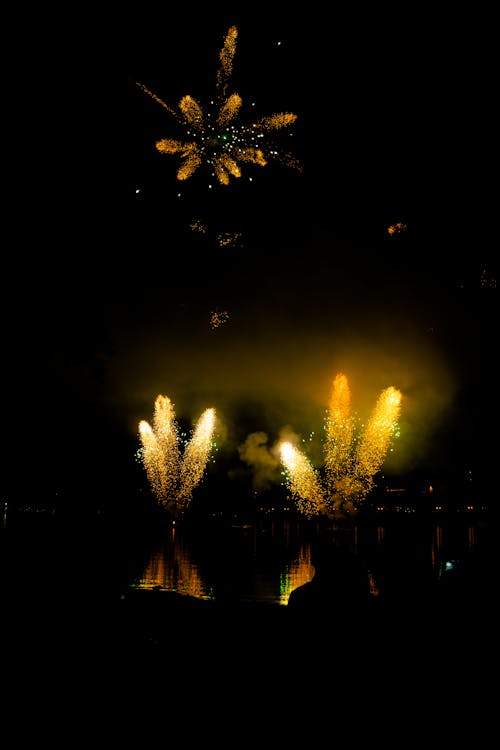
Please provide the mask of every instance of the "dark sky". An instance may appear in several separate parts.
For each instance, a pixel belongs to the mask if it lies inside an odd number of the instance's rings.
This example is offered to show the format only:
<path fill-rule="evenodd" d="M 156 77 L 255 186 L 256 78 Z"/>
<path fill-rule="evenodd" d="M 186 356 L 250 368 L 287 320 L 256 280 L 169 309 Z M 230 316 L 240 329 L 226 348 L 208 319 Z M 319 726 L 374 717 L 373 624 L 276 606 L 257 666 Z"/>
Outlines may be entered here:
<path fill-rule="evenodd" d="M 130 457 L 140 419 L 151 419 L 157 393 L 172 397 L 179 417 L 190 424 L 208 405 L 218 408 L 222 442 L 233 455 L 248 433 L 264 429 L 271 444 L 286 426 L 301 435 L 320 430 L 332 379 L 341 370 L 349 376 L 355 409 L 366 416 L 383 387 L 394 385 L 403 391 L 401 434 L 391 469 L 403 472 L 463 458 L 488 432 L 488 420 L 474 398 L 477 388 L 492 386 L 492 313 L 497 291 L 480 287 L 481 273 L 497 278 L 495 211 L 490 183 L 496 178 L 492 21 L 486 17 L 414 8 L 403 12 L 333 12 L 329 18 L 303 8 L 296 12 L 224 11 L 214 6 L 200 15 L 148 4 L 110 18 L 87 10 L 72 18 L 42 16 L 11 25 L 17 44 L 7 88 L 14 170 L 7 183 L 11 199 L 6 218 L 2 306 L 4 329 L 4 479 L 11 492 L 21 483 L 33 487 L 75 482 L 91 486 L 95 476 L 111 486 Z M 298 116 L 293 127 L 279 134 L 278 145 L 295 153 L 303 165 L 302 173 L 273 162 L 265 167 L 244 165 L 241 179 L 209 189 L 207 172 L 201 167 L 185 184 L 176 181 L 178 158 L 157 153 L 154 142 L 174 135 L 171 115 L 136 86 L 139 81 L 175 109 L 182 95 L 191 94 L 204 106 L 214 94 L 219 51 L 229 27 L 235 24 L 239 33 L 231 83 L 244 100 L 243 119 L 289 110 Z M 210 324 L 213 311 L 227 312 L 228 320 L 215 330 Z M 391 236 L 387 228 L 399 223 L 402 229 Z"/>

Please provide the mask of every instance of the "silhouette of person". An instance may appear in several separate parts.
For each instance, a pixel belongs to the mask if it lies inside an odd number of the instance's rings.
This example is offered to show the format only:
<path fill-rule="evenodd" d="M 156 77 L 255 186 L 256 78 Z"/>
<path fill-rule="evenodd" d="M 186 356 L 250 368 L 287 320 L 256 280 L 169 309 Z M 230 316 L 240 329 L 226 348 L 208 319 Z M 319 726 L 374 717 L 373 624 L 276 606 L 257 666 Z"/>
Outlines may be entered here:
<path fill-rule="evenodd" d="M 313 542 L 311 552 L 311 561 L 314 568 L 314 576 L 310 581 L 296 588 L 290 593 L 287 606 L 296 613 L 329 615 L 345 618 L 356 617 L 367 608 L 370 598 L 370 584 L 368 571 L 361 560 L 349 548 L 347 540 L 337 538 L 322 534 Z"/>

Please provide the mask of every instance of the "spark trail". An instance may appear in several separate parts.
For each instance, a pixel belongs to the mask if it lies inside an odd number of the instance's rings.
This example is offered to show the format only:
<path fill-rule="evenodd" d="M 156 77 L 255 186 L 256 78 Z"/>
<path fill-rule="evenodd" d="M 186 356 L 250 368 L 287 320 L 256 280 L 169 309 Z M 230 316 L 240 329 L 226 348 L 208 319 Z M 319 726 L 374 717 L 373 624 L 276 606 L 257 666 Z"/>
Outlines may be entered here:
<path fill-rule="evenodd" d="M 142 450 L 142 460 L 151 489 L 160 506 L 176 517 L 182 515 L 190 505 L 194 489 L 202 480 L 211 452 L 217 414 L 213 408 L 206 409 L 197 422 L 192 436 L 185 446 L 183 454 L 180 449 L 180 440 L 173 405 L 169 398 L 158 394 L 155 404 L 153 427 L 145 420 L 139 422 L 139 434 Z"/>
<path fill-rule="evenodd" d="M 322 471 L 314 468 L 305 454 L 289 442 L 282 442 L 279 446 L 280 457 L 285 469 L 286 480 L 300 512 L 309 517 L 323 515 L 333 518 L 356 512 L 373 487 L 376 473 L 381 469 L 394 437 L 400 412 L 402 393 L 392 386 L 382 390 L 364 431 L 356 431 L 355 420 L 351 413 L 351 394 L 346 376 L 340 373 L 334 378 L 325 427 L 326 436 L 324 444 L 324 466 Z"/>

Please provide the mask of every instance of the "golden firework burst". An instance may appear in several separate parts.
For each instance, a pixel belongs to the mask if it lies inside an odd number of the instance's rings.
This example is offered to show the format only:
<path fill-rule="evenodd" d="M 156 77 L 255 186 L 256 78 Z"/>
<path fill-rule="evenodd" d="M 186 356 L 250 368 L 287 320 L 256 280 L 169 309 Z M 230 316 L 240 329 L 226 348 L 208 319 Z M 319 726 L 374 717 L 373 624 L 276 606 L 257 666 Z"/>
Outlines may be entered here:
<path fill-rule="evenodd" d="M 222 185 L 229 185 L 231 177 L 241 178 L 241 164 L 265 166 L 271 159 L 302 172 L 301 163 L 290 153 L 282 151 L 269 141 L 269 135 L 289 127 L 298 118 L 294 113 L 282 112 L 263 117 L 248 124 L 240 122 L 237 117 L 243 105 L 242 97 L 236 92 L 227 94 L 232 71 L 238 33 L 236 26 L 230 26 L 219 56 L 220 65 L 217 75 L 215 100 L 206 112 L 195 98 L 187 94 L 180 99 L 177 112 L 142 83 L 137 82 L 138 87 L 168 111 L 182 127 L 186 135 L 184 139 L 162 138 L 156 142 L 156 149 L 162 154 L 181 156 L 181 162 L 177 172 L 177 180 L 186 181 L 204 164 L 210 168 L 212 176 Z"/>

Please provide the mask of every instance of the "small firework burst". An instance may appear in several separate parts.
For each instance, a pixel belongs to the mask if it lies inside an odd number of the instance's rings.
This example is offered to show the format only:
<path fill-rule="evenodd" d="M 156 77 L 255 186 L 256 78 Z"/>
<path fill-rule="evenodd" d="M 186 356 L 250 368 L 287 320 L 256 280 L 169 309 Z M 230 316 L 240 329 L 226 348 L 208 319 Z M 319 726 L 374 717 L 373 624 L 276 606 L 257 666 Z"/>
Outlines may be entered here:
<path fill-rule="evenodd" d="M 407 226 L 405 223 L 401 222 L 396 222 L 388 227 L 387 231 L 391 236 L 405 232 L 407 230 Z"/>
<path fill-rule="evenodd" d="M 218 311 L 220 310 L 216 310 L 211 312 L 210 317 L 210 326 L 213 331 L 218 328 L 224 324 L 229 320 L 229 312 L 226 310 Z"/>
<path fill-rule="evenodd" d="M 220 247 L 239 247 L 242 245 L 243 237 L 241 232 L 231 232 L 228 231 L 224 232 L 219 232 L 217 235 L 217 242 Z"/>

